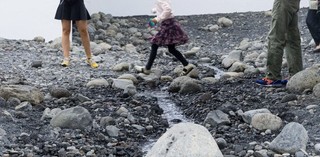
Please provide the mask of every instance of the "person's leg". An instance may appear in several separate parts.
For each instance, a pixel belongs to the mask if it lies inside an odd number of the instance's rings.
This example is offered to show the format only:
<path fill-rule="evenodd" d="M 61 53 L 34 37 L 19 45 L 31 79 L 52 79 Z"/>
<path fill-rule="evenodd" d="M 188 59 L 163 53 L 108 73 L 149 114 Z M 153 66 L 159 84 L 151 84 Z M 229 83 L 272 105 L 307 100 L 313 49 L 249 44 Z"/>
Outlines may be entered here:
<path fill-rule="evenodd" d="M 267 73 L 266 77 L 269 79 L 274 80 L 280 80 L 282 79 L 281 74 L 282 62 L 283 58 L 284 48 L 286 44 L 286 39 L 287 29 L 289 24 L 288 24 L 290 20 L 290 14 L 286 7 L 289 5 L 287 0 L 275 0 L 273 7 L 272 16 L 272 20 L 271 29 L 268 36 L 268 46 L 267 67 Z"/>
<path fill-rule="evenodd" d="M 319 14 L 318 16 L 317 14 L 317 10 L 308 10 L 306 21 L 307 26 L 312 37 L 317 47 L 319 45 L 320 41 L 320 19 L 317 18 L 320 18 Z"/>
<path fill-rule="evenodd" d="M 93 68 L 97 68 L 98 66 L 99 65 L 92 60 L 92 55 L 90 45 L 90 40 L 88 31 L 87 26 L 87 21 L 85 20 L 78 20 L 80 21 L 76 21 L 76 24 L 81 37 L 83 47 L 84 47 L 87 59 L 87 63 Z"/>
<path fill-rule="evenodd" d="M 71 25 L 71 21 L 69 20 L 61 20 L 62 26 L 62 46 L 64 59 L 62 63 L 60 64 L 63 66 L 67 66 L 69 65 L 70 57 L 70 35 Z"/>
<path fill-rule="evenodd" d="M 159 47 L 157 44 L 152 44 L 151 48 L 151 52 L 149 58 L 149 59 L 145 67 L 146 70 L 150 70 L 156 57 L 157 53 L 157 51 Z"/>
<path fill-rule="evenodd" d="M 288 62 L 289 74 L 291 76 L 295 74 L 303 69 L 303 65 L 301 47 L 301 43 L 300 34 L 298 26 L 298 16 L 297 12 L 293 12 L 293 17 L 288 29 L 288 36 L 286 48 L 286 57 Z"/>
<path fill-rule="evenodd" d="M 168 45 L 168 49 L 170 53 L 174 55 L 183 65 L 183 66 L 187 66 L 189 64 L 187 60 L 185 58 L 175 47 L 175 45 Z"/>

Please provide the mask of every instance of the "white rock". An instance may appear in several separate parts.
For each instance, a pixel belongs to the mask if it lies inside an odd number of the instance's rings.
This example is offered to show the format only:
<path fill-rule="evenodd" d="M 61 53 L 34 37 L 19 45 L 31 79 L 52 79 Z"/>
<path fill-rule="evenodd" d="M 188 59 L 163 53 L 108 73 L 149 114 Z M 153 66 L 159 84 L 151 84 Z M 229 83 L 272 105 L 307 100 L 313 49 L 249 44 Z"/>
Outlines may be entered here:
<path fill-rule="evenodd" d="M 147 154 L 146 157 L 223 157 L 223 156 L 216 142 L 213 138 L 208 130 L 204 127 L 200 125 L 189 123 L 181 123 L 175 125 L 171 128 L 164 134 L 160 138 L 155 144 L 152 148 Z"/>

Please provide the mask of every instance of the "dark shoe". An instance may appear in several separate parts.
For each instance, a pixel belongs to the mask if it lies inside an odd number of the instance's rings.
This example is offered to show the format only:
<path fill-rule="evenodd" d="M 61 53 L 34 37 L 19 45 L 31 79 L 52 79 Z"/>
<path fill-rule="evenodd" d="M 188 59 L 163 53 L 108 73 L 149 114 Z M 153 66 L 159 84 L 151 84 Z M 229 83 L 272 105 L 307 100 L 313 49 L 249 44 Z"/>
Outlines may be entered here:
<path fill-rule="evenodd" d="M 320 48 L 313 50 L 313 53 L 320 53 Z"/>
<path fill-rule="evenodd" d="M 151 70 L 147 70 L 146 68 L 142 68 L 142 71 L 140 71 L 146 75 L 149 75 L 151 72 Z"/>
<path fill-rule="evenodd" d="M 257 80 L 256 81 L 257 84 L 260 85 L 268 87 L 282 87 L 286 85 L 287 84 L 287 80 L 272 80 L 268 78 L 264 77 L 266 78 L 264 78 Z"/>

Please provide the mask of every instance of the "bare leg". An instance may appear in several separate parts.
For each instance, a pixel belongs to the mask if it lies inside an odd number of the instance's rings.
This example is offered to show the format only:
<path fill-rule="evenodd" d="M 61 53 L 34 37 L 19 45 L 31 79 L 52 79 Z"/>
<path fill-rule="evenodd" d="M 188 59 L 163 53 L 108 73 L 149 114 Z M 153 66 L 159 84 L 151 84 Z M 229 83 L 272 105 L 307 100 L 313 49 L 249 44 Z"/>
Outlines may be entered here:
<path fill-rule="evenodd" d="M 76 21 L 77 27 L 80 34 L 83 46 L 84 47 L 87 58 L 91 58 L 92 56 L 90 46 L 90 41 L 89 34 L 87 28 L 87 21 L 85 20 L 79 20 L 81 21 Z"/>
<path fill-rule="evenodd" d="M 78 20 L 80 21 L 76 21 L 76 22 L 78 29 L 78 30 L 80 34 L 83 46 L 84 47 L 87 59 L 86 61 L 88 64 L 89 65 L 93 68 L 97 68 L 98 66 L 98 64 L 94 61 L 92 59 L 92 55 L 90 45 L 90 40 L 88 31 L 87 26 L 87 21 L 85 20 Z"/>
<path fill-rule="evenodd" d="M 63 55 L 65 59 L 69 59 L 70 55 L 70 35 L 71 25 L 71 21 L 69 20 L 61 20 L 62 26 L 62 43 Z"/>

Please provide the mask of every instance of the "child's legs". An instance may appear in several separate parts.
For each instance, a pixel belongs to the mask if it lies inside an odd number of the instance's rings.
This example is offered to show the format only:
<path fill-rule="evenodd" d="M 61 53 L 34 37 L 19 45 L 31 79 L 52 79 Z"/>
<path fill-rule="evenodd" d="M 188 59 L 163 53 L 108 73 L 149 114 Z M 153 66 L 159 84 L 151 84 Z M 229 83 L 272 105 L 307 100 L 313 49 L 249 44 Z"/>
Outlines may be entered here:
<path fill-rule="evenodd" d="M 148 62 L 147 61 L 146 68 L 148 70 L 150 70 L 154 61 L 156 57 L 158 48 L 159 46 L 155 44 L 152 44 L 151 49 L 151 51 Z"/>
<path fill-rule="evenodd" d="M 70 38 L 69 40 L 70 35 L 71 25 L 71 21 L 69 20 L 61 20 L 62 26 L 62 44 L 63 54 L 64 58 L 69 58 L 70 56 Z"/>
<path fill-rule="evenodd" d="M 87 58 L 91 58 L 92 57 L 91 52 L 90 45 L 90 41 L 89 34 L 87 28 L 87 21 L 85 20 L 78 20 L 80 21 L 76 21 L 76 24 L 81 37 L 82 43 L 85 50 L 85 51 Z"/>
<path fill-rule="evenodd" d="M 189 63 L 188 62 L 182 54 L 177 50 L 176 51 L 175 45 L 168 45 L 168 49 L 170 53 L 174 55 L 183 65 L 183 66 L 187 66 Z"/>

